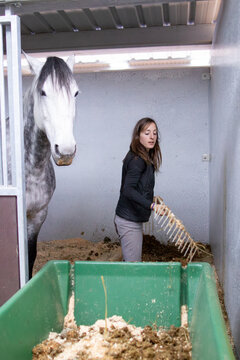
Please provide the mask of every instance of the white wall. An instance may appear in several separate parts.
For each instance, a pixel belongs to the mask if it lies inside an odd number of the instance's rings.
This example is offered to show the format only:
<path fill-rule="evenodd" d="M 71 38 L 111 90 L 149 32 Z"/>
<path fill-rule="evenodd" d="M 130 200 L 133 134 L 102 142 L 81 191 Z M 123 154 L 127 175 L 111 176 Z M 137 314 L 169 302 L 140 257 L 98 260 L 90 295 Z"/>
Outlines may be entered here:
<path fill-rule="evenodd" d="M 216 265 L 221 281 L 224 286 L 225 300 L 234 339 L 239 358 L 240 358 L 240 269 L 239 265 L 240 249 L 240 170 L 240 59 L 240 3 L 233 0 L 224 1 L 225 5 L 217 29 L 214 44 L 214 54 L 212 70 L 211 91 L 211 107 L 210 128 L 211 148 L 212 158 L 210 176 L 210 238 Z"/>
<path fill-rule="evenodd" d="M 209 71 L 204 69 L 175 70 L 95 73 L 75 75 L 82 92 L 77 101 L 77 116 L 75 130 L 77 145 L 77 155 L 71 167 L 55 167 L 57 180 L 57 188 L 50 205 L 48 217 L 41 230 L 39 240 L 47 240 L 80 237 L 95 241 L 101 240 L 106 236 L 116 240 L 113 220 L 120 189 L 122 159 L 128 150 L 134 125 L 142 117 L 149 116 L 156 120 L 160 129 L 163 158 L 163 165 L 160 172 L 156 177 L 155 194 L 162 196 L 171 209 L 183 222 L 196 241 L 208 242 L 209 218 L 208 163 L 201 160 L 202 154 L 209 152 L 208 125 L 208 93 L 209 81 L 202 80 L 202 74 Z M 24 78 L 24 88 L 29 84 L 31 78 Z M 160 233 L 154 233 L 159 239 Z"/>

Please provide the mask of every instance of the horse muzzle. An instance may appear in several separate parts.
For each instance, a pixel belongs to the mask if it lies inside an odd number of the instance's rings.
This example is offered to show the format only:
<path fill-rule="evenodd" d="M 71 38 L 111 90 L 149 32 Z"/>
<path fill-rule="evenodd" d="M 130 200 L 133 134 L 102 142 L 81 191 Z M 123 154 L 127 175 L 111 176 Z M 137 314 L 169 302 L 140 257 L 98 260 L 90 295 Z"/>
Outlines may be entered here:
<path fill-rule="evenodd" d="M 58 145 L 55 145 L 55 153 L 53 154 L 53 158 L 56 164 L 56 165 L 61 166 L 66 166 L 71 165 L 74 157 L 76 153 L 76 145 L 74 152 L 70 154 L 64 154 L 60 153 L 59 148 L 58 150 Z"/>

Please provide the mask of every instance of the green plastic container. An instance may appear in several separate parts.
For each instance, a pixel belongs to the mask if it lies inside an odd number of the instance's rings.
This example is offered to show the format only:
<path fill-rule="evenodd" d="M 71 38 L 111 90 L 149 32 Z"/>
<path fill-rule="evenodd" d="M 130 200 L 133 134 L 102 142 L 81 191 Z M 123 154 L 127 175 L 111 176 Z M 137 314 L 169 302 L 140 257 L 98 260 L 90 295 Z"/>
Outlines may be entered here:
<path fill-rule="evenodd" d="M 199 263 L 189 264 L 186 268 L 182 268 L 180 263 L 124 263 L 90 262 L 76 262 L 74 268 L 74 275 L 69 262 L 65 261 L 51 261 L 24 287 L 19 291 L 5 304 L 0 309 L 0 358 L 6 360 L 27 360 L 32 358 L 31 351 L 36 344 L 47 338 L 50 331 L 61 331 L 67 310 L 69 297 L 71 293 L 71 286 L 74 276 L 75 310 L 75 316 L 77 324 L 92 325 L 96 320 L 105 317 L 105 297 L 101 277 L 102 275 L 107 289 L 108 311 L 108 316 L 120 315 L 127 321 L 137 326 L 154 325 L 167 327 L 171 325 L 180 326 L 181 320 L 181 305 L 186 304 L 188 308 L 190 334 L 193 346 L 193 360 L 226 360 L 235 359 L 228 338 L 217 294 L 213 271 L 208 263 Z"/>

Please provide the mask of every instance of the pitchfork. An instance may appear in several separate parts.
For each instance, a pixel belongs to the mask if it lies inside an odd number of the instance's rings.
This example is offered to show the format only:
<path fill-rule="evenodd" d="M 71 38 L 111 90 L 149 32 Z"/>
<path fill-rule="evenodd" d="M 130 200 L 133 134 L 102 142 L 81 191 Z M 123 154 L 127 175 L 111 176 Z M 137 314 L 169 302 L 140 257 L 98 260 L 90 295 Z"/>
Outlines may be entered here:
<path fill-rule="evenodd" d="M 174 244 L 183 255 L 185 257 L 187 257 L 187 262 L 191 262 L 197 251 L 204 251 L 199 244 L 194 241 L 182 223 L 165 204 L 162 198 L 158 196 L 154 197 L 154 201 L 157 205 L 161 205 L 155 213 L 154 218 L 161 227 L 166 233 L 168 237 Z"/>

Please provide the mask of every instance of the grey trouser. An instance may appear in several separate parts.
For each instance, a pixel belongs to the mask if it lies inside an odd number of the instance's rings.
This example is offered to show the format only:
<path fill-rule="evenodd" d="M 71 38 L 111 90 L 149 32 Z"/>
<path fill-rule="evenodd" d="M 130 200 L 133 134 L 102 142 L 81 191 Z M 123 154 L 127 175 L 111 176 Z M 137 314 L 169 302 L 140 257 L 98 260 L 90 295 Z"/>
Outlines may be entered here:
<path fill-rule="evenodd" d="M 116 214 L 114 221 L 116 228 L 117 233 L 118 233 L 121 245 L 122 250 L 123 260 L 129 262 L 141 261 L 142 253 L 143 231 L 143 224 L 141 223 L 133 222 L 120 217 Z"/>

